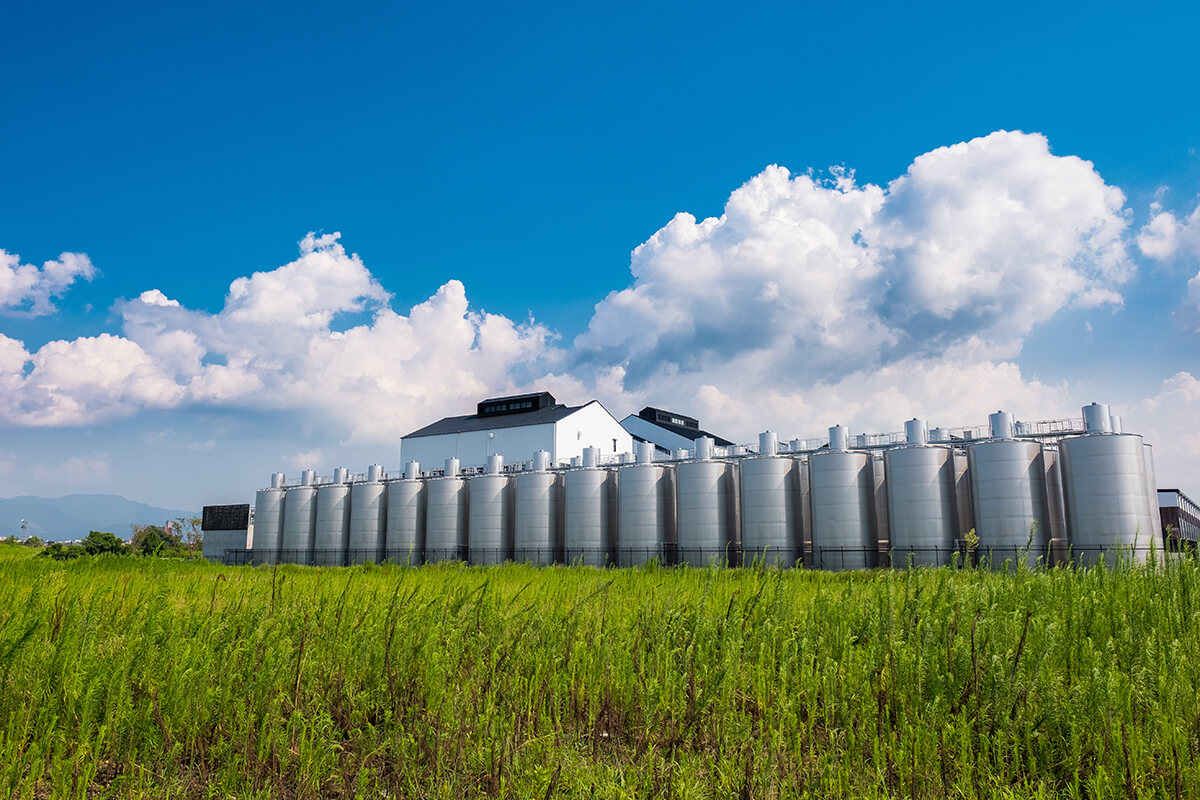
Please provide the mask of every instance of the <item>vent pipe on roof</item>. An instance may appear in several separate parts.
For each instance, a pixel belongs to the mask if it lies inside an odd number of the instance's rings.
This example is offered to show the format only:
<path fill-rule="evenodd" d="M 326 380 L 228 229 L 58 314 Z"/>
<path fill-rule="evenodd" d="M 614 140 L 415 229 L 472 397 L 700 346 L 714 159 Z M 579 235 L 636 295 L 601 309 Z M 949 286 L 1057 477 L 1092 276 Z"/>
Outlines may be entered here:
<path fill-rule="evenodd" d="M 768 430 L 759 434 L 759 455 L 775 455 L 778 451 L 778 437 L 776 433 Z"/>
<path fill-rule="evenodd" d="M 1112 432 L 1110 410 L 1108 404 L 1093 403 L 1083 407 L 1082 411 L 1086 432 L 1096 434 Z"/>
<path fill-rule="evenodd" d="M 950 434 L 949 430 L 941 427 L 935 427 L 929 433 L 929 441 L 937 443 L 944 443 L 950 441 Z"/>
<path fill-rule="evenodd" d="M 1123 421 L 1121 415 L 1111 415 L 1110 421 L 1110 425 L 1112 433 L 1117 434 L 1123 433 Z"/>
<path fill-rule="evenodd" d="M 713 457 L 715 441 L 710 437 L 705 436 L 695 439 L 696 451 L 696 460 L 711 460 Z"/>
<path fill-rule="evenodd" d="M 405 471 L 405 478 L 409 480 L 414 480 L 420 477 L 420 463 L 414 460 L 407 463 Z"/>
<path fill-rule="evenodd" d="M 848 431 L 843 425 L 837 425 L 829 428 L 829 448 L 833 451 L 846 451 L 848 448 Z"/>

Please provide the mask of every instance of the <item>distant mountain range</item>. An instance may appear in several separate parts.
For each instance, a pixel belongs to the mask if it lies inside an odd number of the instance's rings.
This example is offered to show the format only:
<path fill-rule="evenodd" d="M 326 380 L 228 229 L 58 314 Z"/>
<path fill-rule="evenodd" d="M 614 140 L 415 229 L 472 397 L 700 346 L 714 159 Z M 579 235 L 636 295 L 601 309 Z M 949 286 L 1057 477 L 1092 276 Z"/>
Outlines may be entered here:
<path fill-rule="evenodd" d="M 92 530 L 109 531 L 122 538 L 129 539 L 131 524 L 150 524 L 163 525 L 166 521 L 184 517 L 199 516 L 199 512 L 160 508 L 114 495 L 96 495 L 77 494 L 56 498 L 22 496 L 6 499 L 0 498 L 0 537 L 12 535 L 21 537 L 21 519 L 27 520 L 28 535 L 36 535 L 46 540 L 71 540 L 83 538 Z"/>

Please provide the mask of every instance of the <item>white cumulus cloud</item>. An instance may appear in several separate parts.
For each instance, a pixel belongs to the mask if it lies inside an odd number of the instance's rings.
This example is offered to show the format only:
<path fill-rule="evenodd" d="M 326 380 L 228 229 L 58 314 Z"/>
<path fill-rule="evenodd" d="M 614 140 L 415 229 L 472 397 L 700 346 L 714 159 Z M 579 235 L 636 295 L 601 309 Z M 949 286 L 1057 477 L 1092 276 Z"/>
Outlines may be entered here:
<path fill-rule="evenodd" d="M 92 280 L 97 271 L 86 254 L 63 252 L 58 259 L 45 262 L 41 268 L 31 264 L 22 264 L 18 255 L 0 249 L 0 311 L 35 316 L 49 315 L 55 311 L 53 300 L 62 296 L 77 279 Z"/>

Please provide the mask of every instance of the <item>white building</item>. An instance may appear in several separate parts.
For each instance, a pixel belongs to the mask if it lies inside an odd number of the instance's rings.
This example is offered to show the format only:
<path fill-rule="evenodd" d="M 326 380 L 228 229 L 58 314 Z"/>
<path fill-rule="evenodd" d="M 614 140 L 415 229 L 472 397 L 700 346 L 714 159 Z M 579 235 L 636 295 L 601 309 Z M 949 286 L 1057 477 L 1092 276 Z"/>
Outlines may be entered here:
<path fill-rule="evenodd" d="M 636 441 L 654 443 L 658 452 L 671 453 L 677 450 L 695 450 L 695 439 L 705 436 L 712 438 L 717 447 L 730 447 L 734 443 L 701 429 L 698 420 L 678 413 L 647 406 L 636 415 L 628 415 L 620 424 Z"/>
<path fill-rule="evenodd" d="M 440 469 L 447 458 L 458 458 L 463 467 L 484 465 L 488 455 L 500 454 L 507 464 L 528 461 L 537 450 L 550 452 L 551 464 L 568 464 L 587 447 L 596 447 L 604 454 L 624 453 L 632 451 L 632 437 L 597 400 L 577 407 L 558 404 L 552 394 L 542 393 L 488 399 L 478 403 L 477 414 L 445 418 L 401 438 L 401 462 L 418 461 L 423 469 Z"/>

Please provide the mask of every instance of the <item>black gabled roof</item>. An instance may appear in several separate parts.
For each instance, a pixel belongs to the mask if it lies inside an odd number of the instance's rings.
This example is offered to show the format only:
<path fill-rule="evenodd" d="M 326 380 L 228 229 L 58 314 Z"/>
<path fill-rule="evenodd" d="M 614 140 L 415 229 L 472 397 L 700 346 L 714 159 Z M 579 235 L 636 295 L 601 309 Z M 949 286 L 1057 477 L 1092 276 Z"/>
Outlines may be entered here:
<path fill-rule="evenodd" d="M 645 420 L 655 426 L 693 441 L 702 437 L 708 437 L 713 439 L 716 446 L 724 447 L 733 446 L 735 443 L 709 432 L 696 428 L 687 427 L 664 422 Z"/>
<path fill-rule="evenodd" d="M 554 423 L 566 417 L 584 406 L 556 405 L 519 413 L 511 413 L 481 416 L 477 414 L 451 417 L 447 417 L 408 434 L 403 439 L 449 434 L 482 431 Z"/>

